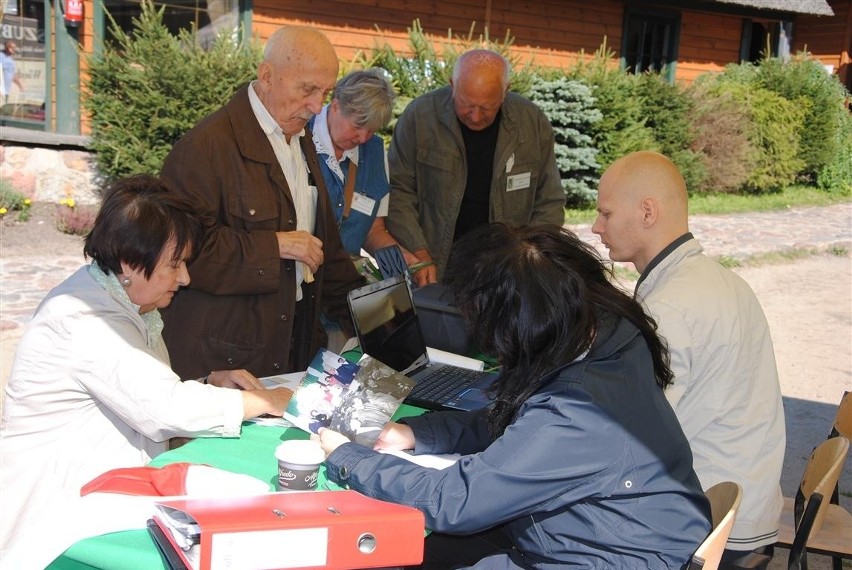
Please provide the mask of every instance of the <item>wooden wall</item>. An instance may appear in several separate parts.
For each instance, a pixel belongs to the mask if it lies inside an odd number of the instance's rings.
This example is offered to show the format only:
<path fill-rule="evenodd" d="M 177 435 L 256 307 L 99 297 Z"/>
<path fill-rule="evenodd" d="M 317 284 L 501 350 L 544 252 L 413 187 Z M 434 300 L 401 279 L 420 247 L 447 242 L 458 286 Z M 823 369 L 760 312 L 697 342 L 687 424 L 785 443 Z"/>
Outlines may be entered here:
<path fill-rule="evenodd" d="M 568 67 L 580 58 L 591 57 L 604 42 L 618 61 L 626 0 L 402 0 L 253 0 L 253 33 L 263 41 L 279 26 L 291 24 L 313 25 L 327 34 L 344 61 L 351 61 L 359 50 L 368 52 L 376 45 L 390 44 L 398 53 L 409 53 L 408 30 L 415 18 L 439 46 L 449 42 L 448 34 L 477 40 L 487 36 L 499 43 L 509 34 L 514 40 L 512 51 L 520 61 L 555 68 Z M 682 15 L 676 73 L 677 80 L 689 83 L 702 73 L 720 71 L 726 64 L 738 61 L 743 16 L 674 8 L 671 0 L 658 0 L 660 4 L 641 2 L 643 6 Z M 842 81 L 852 90 L 852 72 L 849 58 L 852 47 L 852 0 L 829 0 L 836 17 L 798 16 L 794 24 L 794 51 L 807 49 L 827 64 L 834 66 Z M 94 45 L 92 17 L 96 0 L 84 0 L 85 19 L 80 36 L 83 54 L 91 54 Z M 56 88 L 55 54 L 51 52 L 48 72 L 53 74 L 53 102 Z M 81 76 L 87 73 L 85 59 L 81 58 Z M 88 131 L 87 117 L 81 116 L 83 131 Z"/>
<path fill-rule="evenodd" d="M 551 67 L 567 67 L 582 57 L 589 57 L 606 41 L 607 47 L 618 57 L 620 50 L 625 5 L 623 0 L 598 0 L 592 3 L 581 0 L 448 0 L 444 1 L 428 0 L 254 0 L 254 31 L 263 41 L 281 25 L 297 23 L 311 25 L 324 31 L 335 45 L 342 59 L 351 60 L 359 50 L 369 51 L 374 45 L 388 44 L 400 53 L 408 53 L 407 31 L 416 17 L 426 33 L 432 35 L 439 44 L 447 42 L 448 30 L 457 36 L 480 38 L 486 35 L 496 41 L 503 40 L 508 32 L 514 39 L 513 51 L 521 61 L 533 60 L 536 64 Z M 719 70 L 726 64 L 738 60 L 742 20 L 740 16 L 690 11 L 683 11 L 676 78 L 690 83 L 700 73 Z M 655 7 L 676 14 L 679 10 L 668 5 Z"/>
<path fill-rule="evenodd" d="M 836 16 L 832 17 L 802 16 L 798 19 L 794 31 L 794 51 L 808 51 L 820 60 L 826 65 L 830 65 L 843 83 L 852 91 L 852 74 L 850 56 L 852 49 L 852 0 L 828 0 Z"/>
<path fill-rule="evenodd" d="M 739 61 L 742 21 L 742 17 L 724 14 L 684 11 L 682 15 L 676 72 L 676 76 L 679 81 L 690 83 L 700 74 L 721 71 L 726 64 Z"/>
<path fill-rule="evenodd" d="M 533 57 L 536 64 L 552 67 L 566 66 L 577 59 L 581 50 L 590 56 L 607 36 L 610 47 L 617 44 L 621 37 L 623 2 L 619 0 L 599 0 L 595 2 L 547 0 L 446 0 L 314 0 L 302 1 L 254 0 L 254 30 L 263 40 L 282 24 L 301 23 L 317 27 L 328 35 L 343 60 L 350 60 L 359 49 L 368 51 L 375 45 L 388 44 L 401 53 L 408 53 L 408 30 L 416 17 L 426 33 L 433 36 L 439 44 L 447 42 L 449 29 L 456 36 L 479 39 L 487 36 L 496 41 L 502 41 L 508 33 L 514 38 L 514 51 L 523 62 Z"/>

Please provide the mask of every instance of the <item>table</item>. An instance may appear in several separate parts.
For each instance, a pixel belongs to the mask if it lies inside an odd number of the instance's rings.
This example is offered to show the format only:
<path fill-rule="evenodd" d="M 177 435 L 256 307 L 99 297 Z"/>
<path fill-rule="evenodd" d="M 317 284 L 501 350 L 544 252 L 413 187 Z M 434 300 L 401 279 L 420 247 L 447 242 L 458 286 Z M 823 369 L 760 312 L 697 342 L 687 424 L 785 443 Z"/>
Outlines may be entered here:
<path fill-rule="evenodd" d="M 164 453 L 153 460 L 149 465 L 157 467 L 179 462 L 206 464 L 232 472 L 249 475 L 270 483 L 274 489 L 277 478 L 277 461 L 274 456 L 275 447 L 284 439 L 308 439 L 308 434 L 300 429 L 259 425 L 247 422 L 243 424 L 241 438 L 201 438 L 193 440 L 181 447 Z M 79 541 L 49 565 L 46 570 L 87 570 L 98 569 L 121 570 L 137 570 L 141 568 L 156 570 L 167 570 L 153 541 L 145 529 L 108 534 Z M 403 404 L 394 415 L 394 419 L 422 414 L 426 410 Z M 325 478 L 325 466 L 321 466 L 318 484 L 319 489 L 330 486 Z"/>

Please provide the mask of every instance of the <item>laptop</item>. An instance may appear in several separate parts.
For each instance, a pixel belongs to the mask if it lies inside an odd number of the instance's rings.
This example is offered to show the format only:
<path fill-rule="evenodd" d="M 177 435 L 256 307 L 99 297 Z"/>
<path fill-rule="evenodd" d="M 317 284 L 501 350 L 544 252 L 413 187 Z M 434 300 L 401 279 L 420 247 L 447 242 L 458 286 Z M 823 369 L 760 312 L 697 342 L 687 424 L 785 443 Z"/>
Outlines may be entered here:
<path fill-rule="evenodd" d="M 497 377 L 496 373 L 471 370 L 448 364 L 430 362 L 424 337 L 413 300 L 409 283 L 404 275 L 398 275 L 351 291 L 347 298 L 353 322 L 362 352 L 369 355 L 414 380 L 416 386 L 404 401 L 408 404 L 432 410 L 452 409 L 461 410 L 473 410 L 485 407 L 491 402 L 487 390 Z"/>

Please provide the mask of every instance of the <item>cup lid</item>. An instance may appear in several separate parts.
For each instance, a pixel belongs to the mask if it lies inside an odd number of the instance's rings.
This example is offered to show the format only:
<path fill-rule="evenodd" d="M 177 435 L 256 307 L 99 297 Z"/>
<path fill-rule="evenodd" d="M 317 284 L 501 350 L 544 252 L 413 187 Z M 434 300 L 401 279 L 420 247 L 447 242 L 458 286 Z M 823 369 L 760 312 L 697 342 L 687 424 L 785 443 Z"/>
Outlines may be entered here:
<path fill-rule="evenodd" d="M 322 463 L 325 459 L 325 455 L 319 443 L 309 440 L 285 440 L 275 449 L 275 457 L 280 460 L 301 465 L 310 465 Z"/>

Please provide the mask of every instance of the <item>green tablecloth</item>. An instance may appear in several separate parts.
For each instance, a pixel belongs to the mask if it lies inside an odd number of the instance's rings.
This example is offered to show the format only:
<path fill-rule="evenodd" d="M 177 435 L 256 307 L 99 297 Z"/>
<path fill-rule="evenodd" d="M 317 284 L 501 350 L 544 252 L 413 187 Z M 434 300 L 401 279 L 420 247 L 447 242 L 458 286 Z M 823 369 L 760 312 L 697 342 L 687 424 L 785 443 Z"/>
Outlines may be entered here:
<path fill-rule="evenodd" d="M 266 426 L 244 423 L 241 438 L 203 438 L 193 440 L 181 447 L 162 454 L 153 460 L 149 465 L 159 467 L 172 463 L 185 462 L 209 465 L 236 473 L 246 474 L 270 483 L 274 489 L 277 477 L 277 462 L 274 456 L 274 450 L 280 442 L 286 439 L 306 439 L 309 435 L 300 429 Z M 74 570 L 97 569 L 120 570 L 152 570 L 167 569 L 146 529 L 108 534 L 80 541 L 49 565 L 47 570 Z M 393 417 L 397 418 L 422 414 L 425 410 L 403 404 Z M 330 488 L 334 485 L 326 482 L 324 465 L 320 471 L 318 488 Z"/>

